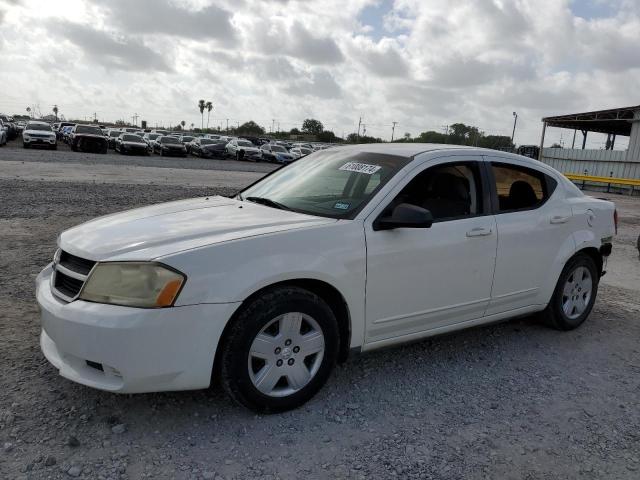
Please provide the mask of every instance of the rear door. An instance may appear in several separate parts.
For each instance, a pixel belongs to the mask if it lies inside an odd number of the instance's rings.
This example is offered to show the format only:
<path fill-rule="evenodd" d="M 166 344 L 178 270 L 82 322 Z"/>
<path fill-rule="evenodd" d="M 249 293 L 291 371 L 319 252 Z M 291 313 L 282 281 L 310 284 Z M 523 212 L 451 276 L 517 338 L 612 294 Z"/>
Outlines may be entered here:
<path fill-rule="evenodd" d="M 526 161 L 520 163 L 498 157 L 487 157 L 487 168 L 493 192 L 494 208 L 498 237 L 497 257 L 491 299 L 487 315 L 500 313 L 545 303 L 548 299 L 541 298 L 542 287 L 553 280 L 551 273 L 561 251 L 570 243 L 573 249 L 572 226 L 572 213 L 554 179 Z"/>
<path fill-rule="evenodd" d="M 366 314 L 367 329 L 365 343 L 371 345 L 381 342 L 390 343 L 407 339 L 441 327 L 481 318 L 489 302 L 495 259 L 497 240 L 495 221 L 490 213 L 488 189 L 483 183 L 480 157 L 460 157 L 456 156 L 430 162 L 428 166 L 419 167 L 401 181 L 365 222 L 367 253 Z M 384 215 L 399 203 L 407 203 L 429 209 L 434 217 L 434 224 L 429 228 L 399 228 L 392 230 L 375 231 L 371 225 L 379 216 Z"/>

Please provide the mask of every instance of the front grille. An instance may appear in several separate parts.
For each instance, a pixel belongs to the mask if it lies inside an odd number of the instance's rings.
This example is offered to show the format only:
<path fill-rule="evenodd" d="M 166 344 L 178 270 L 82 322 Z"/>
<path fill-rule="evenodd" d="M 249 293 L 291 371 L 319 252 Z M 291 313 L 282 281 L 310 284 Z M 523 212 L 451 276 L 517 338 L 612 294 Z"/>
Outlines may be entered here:
<path fill-rule="evenodd" d="M 52 281 L 52 292 L 58 297 L 65 301 L 70 302 L 76 299 L 87 279 L 87 277 L 96 262 L 76 256 L 62 250 L 58 250 L 54 258 L 54 271 Z"/>
<path fill-rule="evenodd" d="M 56 289 L 67 297 L 72 298 L 76 297 L 79 293 L 84 283 L 83 281 L 73 278 L 59 271 L 56 271 L 54 283 L 55 290 Z"/>
<path fill-rule="evenodd" d="M 92 269 L 96 262 L 78 257 L 61 250 L 60 253 L 59 264 L 71 270 L 86 276 Z"/>

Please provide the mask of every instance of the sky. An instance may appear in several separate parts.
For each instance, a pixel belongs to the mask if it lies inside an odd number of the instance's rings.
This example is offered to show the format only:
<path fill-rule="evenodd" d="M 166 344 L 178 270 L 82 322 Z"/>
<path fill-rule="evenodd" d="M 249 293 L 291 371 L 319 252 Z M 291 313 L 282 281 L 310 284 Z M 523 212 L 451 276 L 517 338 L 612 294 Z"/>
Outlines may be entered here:
<path fill-rule="evenodd" d="M 442 131 L 449 124 L 459 122 L 477 126 L 487 134 L 511 136 L 515 111 L 518 115 L 516 144 L 539 144 L 541 117 L 640 104 L 640 0 L 117 0 L 0 0 L 0 113 L 23 113 L 29 105 L 48 115 L 54 103 L 67 118 L 97 117 L 102 121 L 145 119 L 150 126 L 202 122 L 196 102 L 201 98 L 213 102 L 209 125 L 214 127 L 254 120 L 269 130 L 299 128 L 305 118 L 316 118 L 339 136 L 356 131 L 360 117 L 368 135 L 389 139 L 396 121 L 395 136 L 431 130 Z M 549 129 L 547 140 L 571 145 L 573 131 Z M 591 135 L 588 148 L 603 148 L 602 136 Z M 624 149 L 624 138 L 617 145 Z"/>

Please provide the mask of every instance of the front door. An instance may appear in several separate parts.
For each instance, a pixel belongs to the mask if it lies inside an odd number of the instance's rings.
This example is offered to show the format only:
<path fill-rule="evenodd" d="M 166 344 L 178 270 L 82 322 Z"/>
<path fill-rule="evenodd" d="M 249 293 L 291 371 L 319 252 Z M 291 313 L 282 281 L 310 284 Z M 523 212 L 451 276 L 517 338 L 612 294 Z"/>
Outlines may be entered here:
<path fill-rule="evenodd" d="M 367 253 L 366 315 L 367 329 L 365 343 L 371 344 L 392 339 L 402 341 L 430 330 L 483 317 L 490 298 L 497 245 L 495 218 L 489 213 L 488 194 L 482 186 L 480 165 L 481 159 L 454 157 L 455 161 L 442 159 L 425 167 L 420 167 L 400 183 L 387 198 L 394 199 L 381 206 L 365 221 Z M 398 203 L 409 203 L 428 209 L 435 219 L 431 228 L 399 228 L 392 230 L 375 231 L 371 224 L 379 215 L 385 215 Z"/>

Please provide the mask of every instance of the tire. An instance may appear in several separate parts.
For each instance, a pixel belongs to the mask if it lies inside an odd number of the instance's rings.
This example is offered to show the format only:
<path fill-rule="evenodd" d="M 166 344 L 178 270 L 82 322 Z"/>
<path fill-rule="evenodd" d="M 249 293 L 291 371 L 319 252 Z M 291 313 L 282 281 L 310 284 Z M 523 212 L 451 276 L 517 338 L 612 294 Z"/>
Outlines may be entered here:
<path fill-rule="evenodd" d="M 57 145 L 54 145 L 50 148 L 53 150 L 57 150 Z"/>
<path fill-rule="evenodd" d="M 282 287 L 268 291 L 252 301 L 236 315 L 222 345 L 220 374 L 223 387 L 234 401 L 257 412 L 272 413 L 293 409 L 302 405 L 316 394 L 327 380 L 336 362 L 339 348 L 339 335 L 337 321 L 331 309 L 320 297 L 306 290 L 296 287 Z M 265 360 L 259 358 L 262 353 L 253 355 L 249 352 L 263 349 Z M 290 333 L 284 333 L 288 326 Z M 262 381 L 262 387 L 255 386 Z"/>
<path fill-rule="evenodd" d="M 548 325 L 559 330 L 566 331 L 572 330 L 580 326 L 590 314 L 596 299 L 599 279 L 599 271 L 592 258 L 585 254 L 578 254 L 570 259 L 565 266 L 559 278 L 550 303 L 542 313 L 544 319 Z"/>
<path fill-rule="evenodd" d="M 27 143 L 23 142 L 23 148 L 26 149 L 30 148 L 30 145 Z"/>

